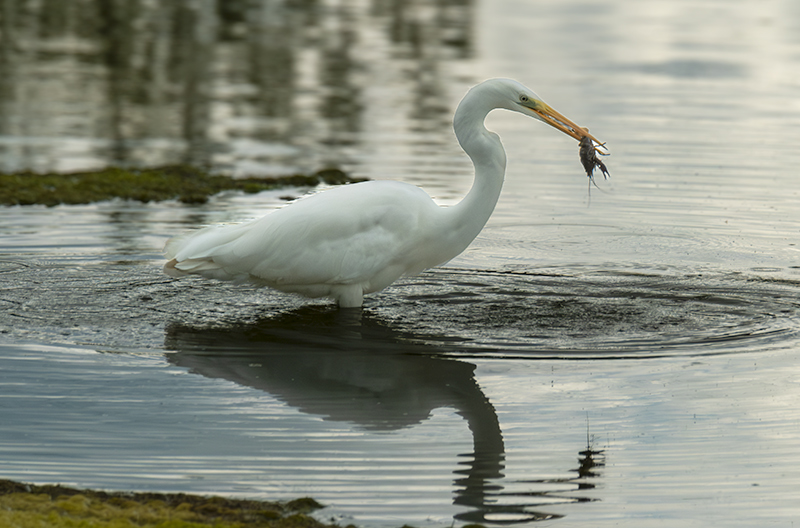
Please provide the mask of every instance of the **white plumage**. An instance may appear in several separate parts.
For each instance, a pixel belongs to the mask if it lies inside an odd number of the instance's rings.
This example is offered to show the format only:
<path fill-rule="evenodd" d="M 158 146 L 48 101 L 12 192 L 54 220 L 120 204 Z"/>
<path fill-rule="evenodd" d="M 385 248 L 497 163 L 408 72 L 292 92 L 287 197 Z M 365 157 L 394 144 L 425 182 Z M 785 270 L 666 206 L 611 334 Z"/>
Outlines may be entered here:
<path fill-rule="evenodd" d="M 420 188 L 406 183 L 387 181 L 372 181 L 342 186 L 298 200 L 259 219 L 239 225 L 210 227 L 174 237 L 167 242 L 165 273 L 176 278 L 190 273 L 221 280 L 247 281 L 310 297 L 332 297 L 343 307 L 362 306 L 363 295 L 383 289 L 402 276 L 414 274 L 448 261 L 463 251 L 480 232 L 494 209 L 502 187 L 506 157 L 498 136 L 486 130 L 482 122 L 492 109 L 505 108 L 537 118 L 577 139 L 591 135 L 543 103 L 534 93 L 515 81 L 494 78 L 472 88 L 461 102 L 454 118 L 454 129 L 462 147 L 471 158 L 475 167 L 475 182 L 467 197 L 452 207 L 440 207 Z"/>

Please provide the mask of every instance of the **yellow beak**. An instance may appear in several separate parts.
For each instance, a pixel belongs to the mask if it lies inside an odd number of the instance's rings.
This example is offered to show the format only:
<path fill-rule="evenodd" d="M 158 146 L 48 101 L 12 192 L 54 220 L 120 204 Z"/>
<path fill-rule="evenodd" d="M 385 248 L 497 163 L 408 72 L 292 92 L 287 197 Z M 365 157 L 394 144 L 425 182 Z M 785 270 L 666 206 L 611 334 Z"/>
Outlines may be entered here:
<path fill-rule="evenodd" d="M 537 115 L 540 119 L 558 130 L 579 141 L 586 137 L 594 141 L 597 146 L 604 147 L 604 143 L 601 142 L 588 132 L 588 129 L 579 126 L 569 119 L 564 116 L 542 101 L 532 100 L 529 104 L 524 105 Z"/>

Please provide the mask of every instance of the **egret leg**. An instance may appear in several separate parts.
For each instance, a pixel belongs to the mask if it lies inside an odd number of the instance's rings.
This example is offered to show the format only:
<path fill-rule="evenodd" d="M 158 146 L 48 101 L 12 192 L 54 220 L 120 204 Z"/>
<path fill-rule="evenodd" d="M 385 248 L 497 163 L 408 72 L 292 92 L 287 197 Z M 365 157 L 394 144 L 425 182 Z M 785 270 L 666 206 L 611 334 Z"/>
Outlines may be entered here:
<path fill-rule="evenodd" d="M 343 308 L 357 308 L 362 306 L 363 302 L 363 288 L 359 285 L 350 285 L 348 286 L 344 286 L 339 288 L 338 292 L 336 292 L 336 298 L 340 307 Z"/>

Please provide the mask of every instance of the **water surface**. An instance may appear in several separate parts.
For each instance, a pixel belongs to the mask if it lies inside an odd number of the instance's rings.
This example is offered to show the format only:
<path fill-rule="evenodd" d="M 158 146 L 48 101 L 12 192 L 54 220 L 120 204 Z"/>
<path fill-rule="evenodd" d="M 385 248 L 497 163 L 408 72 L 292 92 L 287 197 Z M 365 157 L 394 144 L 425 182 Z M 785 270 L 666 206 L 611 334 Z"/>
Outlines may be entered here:
<path fill-rule="evenodd" d="M 203 162 L 232 175 L 310 171 L 332 163 L 357 176 L 402 179 L 422 186 L 444 204 L 455 203 L 470 185 L 471 169 L 449 130 L 450 114 L 467 87 L 489 76 L 515 77 L 609 144 L 611 179 L 590 190 L 572 141 L 518 115 L 496 112 L 488 122 L 503 138 L 510 159 L 504 193 L 485 231 L 466 252 L 446 266 L 406 280 L 368 299 L 362 314 L 348 314 L 326 303 L 193 278 L 174 282 L 159 272 L 165 238 L 195 225 L 252 219 L 310 190 L 292 189 L 252 196 L 224 194 L 203 205 L 125 203 L 0 209 L 0 474 L 4 478 L 110 489 L 181 491 L 276 499 L 310 495 L 329 506 L 319 515 L 365 526 L 535 523 L 551 526 L 788 526 L 797 518 L 800 324 L 799 185 L 796 180 L 800 33 L 794 4 L 769 1 L 754 12 L 746 2 L 567 3 L 548 9 L 508 0 L 410 7 L 405 2 L 274 4 L 245 12 L 190 2 L 129 12 L 132 23 L 109 37 L 99 29 L 111 12 L 66 9 L 63 18 L 45 17 L 32 2 L 2 12 L 20 21 L 3 53 L 3 106 L 0 142 L 4 169 L 74 170 L 119 163 Z"/>

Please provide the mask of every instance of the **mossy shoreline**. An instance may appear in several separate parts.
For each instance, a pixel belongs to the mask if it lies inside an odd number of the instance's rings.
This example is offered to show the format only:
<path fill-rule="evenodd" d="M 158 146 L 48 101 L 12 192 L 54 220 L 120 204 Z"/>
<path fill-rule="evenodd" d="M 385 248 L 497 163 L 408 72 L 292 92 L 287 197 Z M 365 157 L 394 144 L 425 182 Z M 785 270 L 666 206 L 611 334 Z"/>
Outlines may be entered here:
<path fill-rule="evenodd" d="M 270 502 L 201 496 L 187 494 L 129 493 L 82 490 L 56 485 L 35 485 L 0 479 L 0 526 L 19 528 L 46 527 L 51 528 L 85 527 L 91 528 L 332 528 L 338 525 L 324 524 L 307 514 L 324 507 L 312 499 L 304 498 L 286 502 Z"/>
<path fill-rule="evenodd" d="M 223 191 L 234 190 L 250 193 L 290 186 L 314 186 L 320 183 L 339 184 L 362 181 L 349 177 L 339 169 L 325 169 L 310 175 L 297 175 L 274 178 L 232 178 L 222 175 L 213 174 L 201 168 L 185 165 L 172 165 L 154 168 L 131 169 L 112 167 L 100 170 L 64 174 L 52 173 L 42 174 L 30 172 L 10 173 L 0 173 L 0 205 L 38 205 L 81 204 L 92 203 L 116 198 L 143 202 L 175 200 L 185 203 L 204 203 L 212 196 Z"/>

